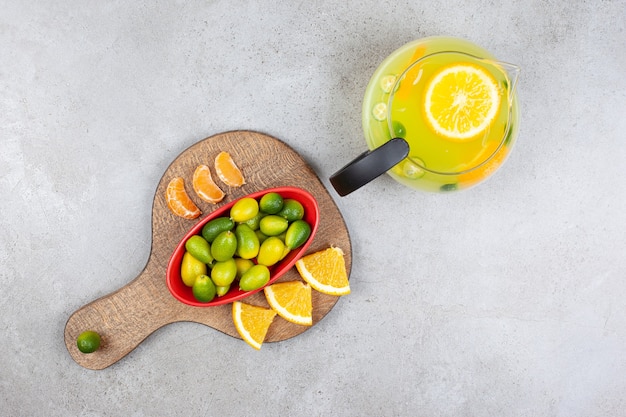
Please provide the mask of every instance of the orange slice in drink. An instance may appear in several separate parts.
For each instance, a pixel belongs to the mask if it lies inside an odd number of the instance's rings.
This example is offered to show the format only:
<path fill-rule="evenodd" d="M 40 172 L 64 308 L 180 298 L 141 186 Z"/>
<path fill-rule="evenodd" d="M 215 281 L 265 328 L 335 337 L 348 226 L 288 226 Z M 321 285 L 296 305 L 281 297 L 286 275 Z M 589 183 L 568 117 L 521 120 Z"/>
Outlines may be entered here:
<path fill-rule="evenodd" d="M 241 171 L 235 163 L 228 152 L 222 151 L 215 157 L 215 168 L 218 176 L 226 185 L 233 187 L 239 187 L 245 183 L 244 177 Z"/>
<path fill-rule="evenodd" d="M 330 248 L 307 255 L 298 260 L 295 265 L 302 278 L 316 290 L 326 294 L 340 296 L 350 294 L 350 288 L 346 270 L 343 251 L 339 248 L 335 247 Z"/>
<path fill-rule="evenodd" d="M 219 202 L 224 198 L 225 194 L 213 180 L 211 174 L 209 167 L 205 165 L 199 165 L 195 170 L 193 176 L 193 182 L 192 182 L 194 190 L 198 196 L 203 200 L 214 204 Z"/>
<path fill-rule="evenodd" d="M 257 350 L 261 348 L 270 325 L 277 313 L 274 310 L 248 304 L 236 300 L 232 305 L 232 311 L 233 321 L 236 329 L 244 341 Z"/>
<path fill-rule="evenodd" d="M 175 214 L 186 219 L 194 219 L 201 215 L 201 211 L 190 198 L 185 190 L 184 181 L 182 177 L 176 177 L 170 181 L 166 189 L 166 198 L 167 204 L 171 211 Z"/>
<path fill-rule="evenodd" d="M 401 81 L 406 83 L 410 85 L 410 84 L 414 83 L 416 78 L 418 77 L 421 66 L 420 64 L 415 64 L 416 61 L 424 57 L 427 48 L 423 45 L 419 45 L 415 50 L 410 60 L 407 65 L 407 67 L 413 65 L 406 73 Z M 412 89 L 410 88 L 401 88 L 397 91 L 396 95 L 399 99 L 406 100 L 410 94 Z"/>
<path fill-rule="evenodd" d="M 300 281 L 291 281 L 276 283 L 264 288 L 264 293 L 269 304 L 282 318 L 293 323 L 308 326 L 312 325 L 312 295 L 310 285 L 304 283 Z"/>
<path fill-rule="evenodd" d="M 500 108 L 501 96 L 497 82 L 490 72 L 479 66 L 469 63 L 457 63 L 442 68 L 431 78 L 426 87 L 423 106 L 426 120 L 434 132 L 444 138 L 457 141 L 465 141 L 473 139 L 486 132 L 497 118 Z"/>
<path fill-rule="evenodd" d="M 478 167 L 468 171 L 459 175 L 459 183 L 466 187 L 476 184 L 491 175 L 501 166 L 508 155 L 508 150 L 506 146 L 502 146 L 490 159 Z M 498 144 L 494 143 L 490 146 L 487 146 L 481 156 L 486 155 L 490 155 L 494 153 Z"/>

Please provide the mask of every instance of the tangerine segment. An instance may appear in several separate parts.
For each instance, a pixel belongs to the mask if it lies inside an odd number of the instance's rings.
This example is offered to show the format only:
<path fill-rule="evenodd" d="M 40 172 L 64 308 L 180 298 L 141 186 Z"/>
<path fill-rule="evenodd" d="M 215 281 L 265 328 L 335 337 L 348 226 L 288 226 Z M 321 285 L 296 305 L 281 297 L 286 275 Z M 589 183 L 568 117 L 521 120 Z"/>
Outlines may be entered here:
<path fill-rule="evenodd" d="M 501 97 L 497 82 L 490 72 L 479 66 L 468 63 L 457 63 L 445 67 L 438 71 L 428 83 L 424 97 L 424 109 L 427 122 L 435 133 L 445 138 L 460 141 L 472 139 L 487 131 L 498 115 L 500 107 Z"/>
<path fill-rule="evenodd" d="M 276 283 L 264 288 L 264 293 L 269 304 L 280 316 L 286 320 L 296 324 L 309 326 L 312 325 L 312 299 L 311 286 L 300 281 L 292 281 Z"/>
<path fill-rule="evenodd" d="M 166 190 L 166 198 L 167 204 L 171 211 L 175 214 L 186 219 L 194 219 L 200 216 L 201 211 L 189 197 L 185 189 L 183 177 L 174 177 L 169 183 Z"/>
<path fill-rule="evenodd" d="M 338 296 L 350 294 L 350 288 L 345 264 L 343 251 L 339 248 L 335 247 L 330 248 L 307 255 L 298 260 L 295 265 L 302 278 L 316 290 L 323 293 Z"/>
<path fill-rule="evenodd" d="M 198 196 L 203 200 L 214 204 L 220 202 L 225 196 L 225 194 L 213 180 L 211 174 L 209 167 L 205 165 L 199 165 L 195 170 L 193 176 L 193 180 L 192 182 L 194 190 Z"/>
<path fill-rule="evenodd" d="M 219 178 L 227 185 L 233 187 L 239 187 L 245 183 L 244 177 L 241 171 L 237 166 L 228 152 L 222 151 L 215 157 L 215 169 Z"/>
<path fill-rule="evenodd" d="M 274 310 L 243 303 L 239 301 L 235 301 L 232 305 L 232 311 L 233 321 L 236 329 L 244 341 L 257 350 L 260 349 L 267 333 L 268 329 L 277 313 Z"/>

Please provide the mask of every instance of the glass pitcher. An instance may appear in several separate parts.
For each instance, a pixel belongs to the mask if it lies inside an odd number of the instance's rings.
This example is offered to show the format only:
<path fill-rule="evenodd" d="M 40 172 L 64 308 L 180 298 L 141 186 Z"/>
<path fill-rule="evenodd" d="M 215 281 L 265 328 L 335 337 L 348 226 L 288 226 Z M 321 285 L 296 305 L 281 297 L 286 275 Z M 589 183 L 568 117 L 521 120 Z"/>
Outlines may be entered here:
<path fill-rule="evenodd" d="M 331 183 L 340 195 L 348 194 L 385 172 L 402 184 L 422 191 L 447 192 L 470 188 L 489 178 L 505 161 L 516 139 L 519 128 L 519 113 L 516 92 L 519 68 L 514 65 L 498 61 L 485 50 L 467 41 L 454 38 L 432 37 L 415 41 L 403 46 L 386 58 L 373 75 L 367 87 L 363 103 L 362 120 L 368 151 L 331 176 Z"/>

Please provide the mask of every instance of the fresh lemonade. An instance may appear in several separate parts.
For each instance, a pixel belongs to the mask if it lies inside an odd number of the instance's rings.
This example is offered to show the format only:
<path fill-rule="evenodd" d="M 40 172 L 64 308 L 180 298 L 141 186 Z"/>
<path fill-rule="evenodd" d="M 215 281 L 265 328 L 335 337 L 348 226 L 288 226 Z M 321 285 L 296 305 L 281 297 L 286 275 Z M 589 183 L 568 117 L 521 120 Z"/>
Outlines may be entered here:
<path fill-rule="evenodd" d="M 509 64 L 496 62 L 487 51 L 466 41 L 450 38 L 433 37 L 419 40 L 403 46 L 386 59 L 375 72 L 367 88 L 363 105 L 363 127 L 369 148 L 374 149 L 394 137 L 402 137 L 410 144 L 409 156 L 389 171 L 390 175 L 400 183 L 423 190 L 441 192 L 468 188 L 481 182 L 497 170 L 507 157 L 516 137 L 519 126 L 517 100 L 514 91 L 518 68 Z"/>

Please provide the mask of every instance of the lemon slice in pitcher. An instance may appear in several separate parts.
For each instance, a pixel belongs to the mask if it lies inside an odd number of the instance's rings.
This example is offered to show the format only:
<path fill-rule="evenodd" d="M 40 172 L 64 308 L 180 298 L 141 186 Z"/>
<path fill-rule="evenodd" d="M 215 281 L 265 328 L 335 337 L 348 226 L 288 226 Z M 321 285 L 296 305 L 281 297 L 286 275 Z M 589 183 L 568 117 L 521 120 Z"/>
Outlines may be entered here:
<path fill-rule="evenodd" d="M 462 141 L 473 139 L 488 130 L 498 115 L 500 106 L 501 98 L 497 82 L 490 72 L 479 66 L 468 63 L 457 63 L 445 67 L 438 71 L 431 79 L 426 87 L 424 98 L 424 109 L 427 122 L 435 133 L 447 139 Z"/>

